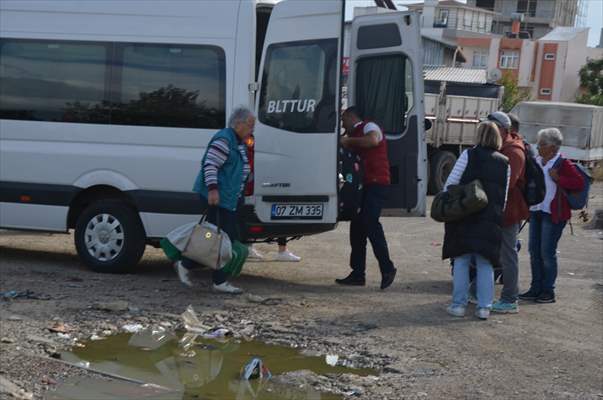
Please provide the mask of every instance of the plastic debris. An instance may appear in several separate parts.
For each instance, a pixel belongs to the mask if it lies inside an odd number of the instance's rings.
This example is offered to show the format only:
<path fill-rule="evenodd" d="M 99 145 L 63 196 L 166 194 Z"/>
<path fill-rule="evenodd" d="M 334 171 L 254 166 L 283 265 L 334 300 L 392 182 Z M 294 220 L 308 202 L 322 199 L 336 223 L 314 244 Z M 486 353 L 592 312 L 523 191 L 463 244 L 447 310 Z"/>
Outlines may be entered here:
<path fill-rule="evenodd" d="M 174 334 L 159 326 L 155 326 L 143 330 L 133 335 L 129 340 L 128 345 L 131 346 L 141 348 L 148 350 L 155 350 L 167 343 L 175 338 Z"/>
<path fill-rule="evenodd" d="M 141 324 L 127 324 L 123 326 L 122 325 L 122 330 L 128 333 L 136 333 L 142 331 L 144 328 L 145 327 Z"/>
<path fill-rule="evenodd" d="M 202 334 L 206 332 L 212 328 L 201 323 L 196 314 L 192 306 L 190 304 L 185 311 L 185 312 L 181 314 L 182 319 L 186 330 L 190 332 Z"/>
<path fill-rule="evenodd" d="M 75 330 L 71 327 L 61 322 L 58 322 L 47 328 L 50 332 L 59 333 L 66 333 L 74 331 Z"/>
<path fill-rule="evenodd" d="M 268 368 L 264 364 L 261 358 L 254 357 L 241 369 L 241 379 L 246 380 L 258 379 L 262 380 L 269 379 L 273 376 L 272 375 Z"/>
<path fill-rule="evenodd" d="M 326 355 L 325 359 L 326 363 L 330 366 L 336 366 L 339 359 L 339 356 L 337 355 Z"/>
<path fill-rule="evenodd" d="M 233 332 L 226 328 L 223 328 L 219 327 L 217 328 L 213 328 L 202 334 L 203 337 L 207 339 L 212 339 L 229 337 L 233 336 Z"/>
<path fill-rule="evenodd" d="M 19 291 L 13 290 L 6 291 L 0 292 L 0 298 L 7 300 L 21 298 L 40 300 L 49 300 L 52 298 L 47 295 L 37 294 L 30 290 Z"/>

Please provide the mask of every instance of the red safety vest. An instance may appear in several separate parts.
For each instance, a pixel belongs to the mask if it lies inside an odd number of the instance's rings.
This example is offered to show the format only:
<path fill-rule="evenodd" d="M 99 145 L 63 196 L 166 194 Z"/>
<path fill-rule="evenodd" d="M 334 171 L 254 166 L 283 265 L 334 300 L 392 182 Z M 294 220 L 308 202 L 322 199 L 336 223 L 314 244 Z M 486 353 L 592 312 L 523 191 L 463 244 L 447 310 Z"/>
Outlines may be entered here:
<path fill-rule="evenodd" d="M 379 143 L 378 146 L 370 148 L 360 148 L 355 150 L 360 156 L 363 162 L 364 170 L 364 177 L 363 181 L 364 185 L 369 185 L 373 184 L 380 185 L 388 185 L 391 183 L 390 172 L 390 167 L 388 158 L 387 145 L 384 135 L 382 139 Z M 370 121 L 364 121 L 356 126 L 352 133 L 352 137 L 364 137 L 364 127 Z"/>

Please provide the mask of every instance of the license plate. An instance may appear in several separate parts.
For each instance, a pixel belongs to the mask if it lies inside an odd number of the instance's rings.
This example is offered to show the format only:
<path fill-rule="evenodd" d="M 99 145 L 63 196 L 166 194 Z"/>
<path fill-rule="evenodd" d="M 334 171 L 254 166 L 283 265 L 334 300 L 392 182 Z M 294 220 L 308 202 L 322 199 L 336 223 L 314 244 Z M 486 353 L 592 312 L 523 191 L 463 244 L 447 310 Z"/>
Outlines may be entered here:
<path fill-rule="evenodd" d="M 320 220 L 323 216 L 324 204 L 272 204 L 271 211 L 271 219 L 275 220 L 292 219 L 315 219 Z"/>

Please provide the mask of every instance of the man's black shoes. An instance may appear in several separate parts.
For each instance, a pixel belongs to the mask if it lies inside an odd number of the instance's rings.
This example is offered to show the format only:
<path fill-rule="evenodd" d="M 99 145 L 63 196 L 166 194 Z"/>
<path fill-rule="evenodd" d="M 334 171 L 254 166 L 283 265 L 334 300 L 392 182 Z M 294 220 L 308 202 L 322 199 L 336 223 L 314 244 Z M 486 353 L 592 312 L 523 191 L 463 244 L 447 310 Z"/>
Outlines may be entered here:
<path fill-rule="evenodd" d="M 365 286 L 365 278 L 356 276 L 352 273 L 351 274 L 346 277 L 347 278 L 339 279 L 335 279 L 336 284 L 351 286 Z"/>
<path fill-rule="evenodd" d="M 392 270 L 386 273 L 382 274 L 382 278 L 380 288 L 383 290 L 389 287 L 393 282 L 395 278 L 397 270 L 398 269 L 394 268 Z"/>

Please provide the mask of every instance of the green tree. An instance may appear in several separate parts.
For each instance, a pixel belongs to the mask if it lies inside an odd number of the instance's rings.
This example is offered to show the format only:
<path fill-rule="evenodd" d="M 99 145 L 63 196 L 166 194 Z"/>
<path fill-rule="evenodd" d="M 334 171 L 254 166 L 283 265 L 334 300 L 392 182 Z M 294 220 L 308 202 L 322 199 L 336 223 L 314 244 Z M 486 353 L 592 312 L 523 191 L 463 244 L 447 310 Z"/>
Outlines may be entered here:
<path fill-rule="evenodd" d="M 515 105 L 521 101 L 525 101 L 530 99 L 530 95 L 528 91 L 519 87 L 517 79 L 511 72 L 505 71 L 502 77 L 498 83 L 504 87 L 504 92 L 502 102 L 502 108 L 504 112 L 510 112 Z"/>
<path fill-rule="evenodd" d="M 584 93 L 580 95 L 576 98 L 579 103 L 603 106 L 603 59 L 597 60 L 590 60 L 579 70 L 580 83 Z"/>

